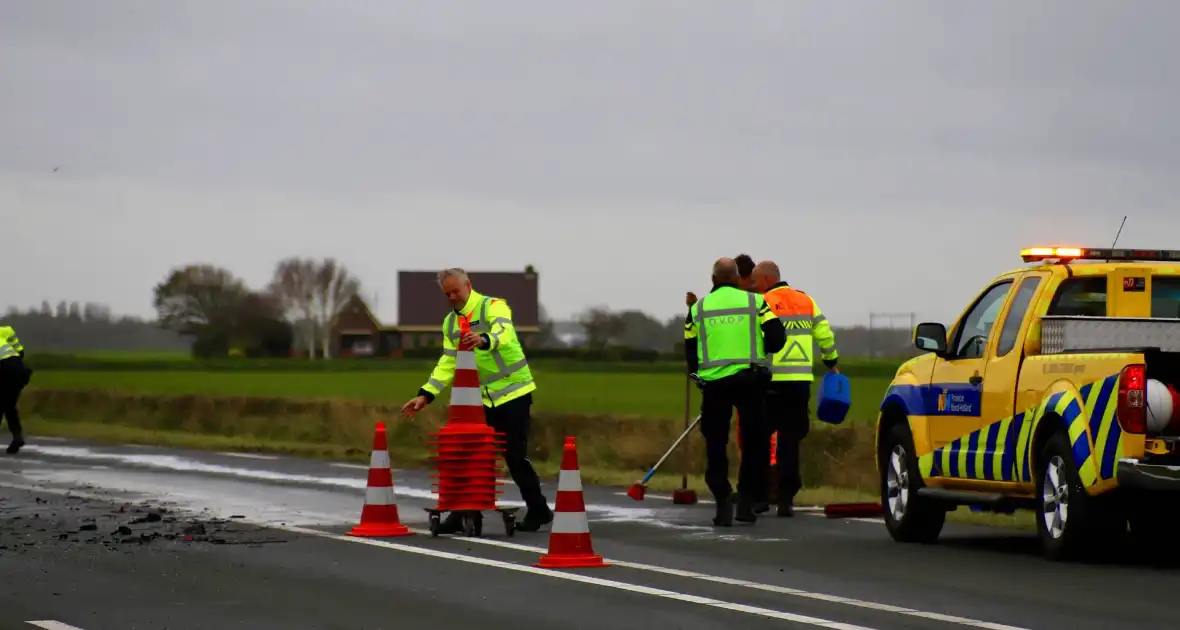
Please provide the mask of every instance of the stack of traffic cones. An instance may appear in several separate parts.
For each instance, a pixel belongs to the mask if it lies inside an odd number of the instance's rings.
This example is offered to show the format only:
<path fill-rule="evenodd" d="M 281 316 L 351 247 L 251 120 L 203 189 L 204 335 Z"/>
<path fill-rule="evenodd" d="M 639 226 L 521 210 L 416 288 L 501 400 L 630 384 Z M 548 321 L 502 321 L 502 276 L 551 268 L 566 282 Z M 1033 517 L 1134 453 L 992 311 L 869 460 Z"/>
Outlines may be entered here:
<path fill-rule="evenodd" d="M 496 500 L 500 493 L 498 460 L 503 443 L 500 435 L 487 426 L 482 399 L 480 382 L 473 347 L 461 343 L 456 352 L 456 367 L 452 387 L 447 423 L 439 432 L 430 434 L 434 439 L 429 444 L 436 471 L 433 475 L 439 497 L 437 511 L 497 511 Z M 460 316 L 460 333 L 470 332 L 468 318 Z"/>
<path fill-rule="evenodd" d="M 545 568 L 588 568 L 609 566 L 600 555 L 594 555 L 588 523 L 574 437 L 566 437 L 561 468 L 559 475 L 554 518 L 551 527 L 548 552 L 534 566 Z"/>
<path fill-rule="evenodd" d="M 391 464 L 387 446 L 387 438 L 385 424 L 379 421 L 376 428 L 368 478 L 366 497 L 359 524 L 347 533 L 352 536 L 365 537 L 383 537 L 404 536 L 413 534 L 406 526 L 400 523 L 393 484 Z"/>

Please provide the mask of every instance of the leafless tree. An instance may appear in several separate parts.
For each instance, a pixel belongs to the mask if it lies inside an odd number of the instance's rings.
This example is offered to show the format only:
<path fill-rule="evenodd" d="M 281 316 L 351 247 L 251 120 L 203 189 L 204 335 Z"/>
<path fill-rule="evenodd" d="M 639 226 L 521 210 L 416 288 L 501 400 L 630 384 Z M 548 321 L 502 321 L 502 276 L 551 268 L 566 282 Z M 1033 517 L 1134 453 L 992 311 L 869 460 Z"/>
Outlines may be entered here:
<path fill-rule="evenodd" d="M 319 265 L 312 259 L 292 256 L 277 263 L 271 282 L 268 286 L 268 292 L 276 297 L 280 302 L 287 318 L 301 333 L 309 358 L 314 359 L 317 337 L 317 327 L 315 321 L 316 289 L 318 281 Z"/>
<path fill-rule="evenodd" d="M 315 322 L 324 358 L 330 357 L 330 330 L 336 317 L 346 303 L 360 292 L 360 282 L 345 267 L 333 258 L 327 258 L 320 262 L 316 270 L 314 290 Z"/>

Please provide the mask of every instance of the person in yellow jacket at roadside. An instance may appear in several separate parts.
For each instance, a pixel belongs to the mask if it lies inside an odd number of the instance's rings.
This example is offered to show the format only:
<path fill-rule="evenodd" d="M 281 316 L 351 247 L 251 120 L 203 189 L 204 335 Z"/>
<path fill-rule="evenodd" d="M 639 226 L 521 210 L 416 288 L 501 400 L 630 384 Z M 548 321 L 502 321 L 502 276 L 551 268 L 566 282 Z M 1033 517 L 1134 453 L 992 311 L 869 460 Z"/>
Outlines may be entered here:
<path fill-rule="evenodd" d="M 17 406 L 20 394 L 29 381 L 32 373 L 24 364 L 25 349 L 11 326 L 0 326 L 0 417 L 7 420 L 13 438 L 7 449 L 7 454 L 16 454 L 25 444 L 23 429 Z"/>
<path fill-rule="evenodd" d="M 774 353 L 770 366 L 771 378 L 766 401 L 767 419 L 771 430 L 777 430 L 777 515 L 785 517 L 793 516 L 793 499 L 801 488 L 799 445 L 809 432 L 811 387 L 814 381 L 814 347 L 818 346 L 823 362 L 828 369 L 837 371 L 838 356 L 834 335 L 826 318 L 813 298 L 782 280 L 779 267 L 773 261 L 761 261 L 756 267 L 753 275 L 756 288 L 785 327 L 787 339 L 782 349 Z"/>
<path fill-rule="evenodd" d="M 496 431 L 504 434 L 504 457 L 506 466 L 528 509 L 526 516 L 514 526 L 517 531 L 534 532 L 553 521 L 553 514 L 542 491 L 540 480 L 527 456 L 532 393 L 537 389 L 512 320 L 512 311 L 505 300 L 483 295 L 473 290 L 468 274 L 461 268 L 449 268 L 438 273 L 438 283 L 453 309 L 443 320 L 443 353 L 428 380 L 415 396 L 402 407 L 403 416 L 411 417 L 432 402 L 453 381 L 458 347 L 462 341 L 474 345 L 487 422 Z M 455 533 L 461 529 L 461 518 L 454 512 L 441 525 L 441 533 Z M 471 331 L 462 336 L 458 320 L 460 316 L 468 317 Z"/>

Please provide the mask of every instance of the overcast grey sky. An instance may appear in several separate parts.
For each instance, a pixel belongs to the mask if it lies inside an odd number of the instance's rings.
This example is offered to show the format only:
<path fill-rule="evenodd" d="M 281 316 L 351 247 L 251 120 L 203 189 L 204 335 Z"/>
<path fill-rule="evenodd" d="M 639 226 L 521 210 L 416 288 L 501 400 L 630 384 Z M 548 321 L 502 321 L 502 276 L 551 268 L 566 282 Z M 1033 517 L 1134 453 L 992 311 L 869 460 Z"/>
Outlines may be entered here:
<path fill-rule="evenodd" d="M 1180 164 L 1179 2 L 861 1 L 534 0 L 385 2 L 237 1 L 161 2 L 2 0 L 0 6 L 0 209 L 4 216 L 2 307 L 68 299 L 104 301 L 118 312 L 151 314 L 151 288 L 173 266 L 202 261 L 222 265 L 261 287 L 278 258 L 291 254 L 339 257 L 379 296 L 379 315 L 394 320 L 397 270 L 463 266 L 472 270 L 539 268 L 542 303 L 562 318 L 597 302 L 666 316 L 683 311 L 683 291 L 706 292 L 713 259 L 742 252 L 779 261 L 789 281 L 812 294 L 837 324 L 866 323 L 871 311 L 916 311 L 920 318 L 950 319 L 994 274 L 1019 265 L 1019 247 L 1048 242 L 1109 246 L 1124 214 L 1131 214 L 1120 245 L 1180 249 L 1177 168 Z"/>

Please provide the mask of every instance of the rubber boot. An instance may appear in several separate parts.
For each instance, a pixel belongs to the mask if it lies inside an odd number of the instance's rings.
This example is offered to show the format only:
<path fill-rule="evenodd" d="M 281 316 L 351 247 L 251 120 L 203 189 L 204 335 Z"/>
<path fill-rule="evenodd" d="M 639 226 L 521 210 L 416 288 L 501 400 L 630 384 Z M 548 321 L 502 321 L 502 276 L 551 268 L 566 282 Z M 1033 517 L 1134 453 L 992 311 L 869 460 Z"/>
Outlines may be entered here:
<path fill-rule="evenodd" d="M 753 500 L 744 497 L 740 497 L 737 504 L 735 520 L 745 523 L 753 523 L 758 519 L 754 509 L 755 504 Z"/>
<path fill-rule="evenodd" d="M 713 520 L 714 525 L 720 527 L 729 527 L 733 525 L 734 515 L 734 505 L 730 497 L 725 499 L 715 499 L 716 505 L 716 514 Z"/>

